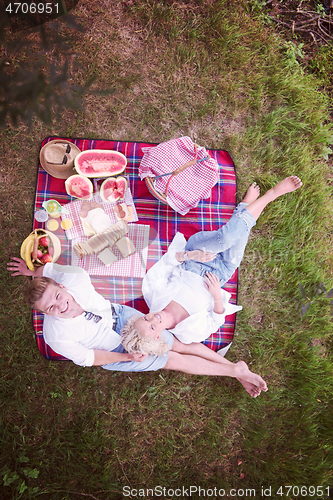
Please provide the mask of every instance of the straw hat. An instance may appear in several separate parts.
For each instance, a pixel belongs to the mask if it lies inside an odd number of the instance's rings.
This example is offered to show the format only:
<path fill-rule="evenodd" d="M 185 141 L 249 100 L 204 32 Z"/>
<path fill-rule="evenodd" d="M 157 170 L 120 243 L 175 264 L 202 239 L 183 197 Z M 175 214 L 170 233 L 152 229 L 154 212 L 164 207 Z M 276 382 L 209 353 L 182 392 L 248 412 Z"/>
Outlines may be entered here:
<path fill-rule="evenodd" d="M 74 168 L 74 158 L 81 152 L 80 149 L 71 142 L 66 140 L 57 139 L 50 141 L 43 146 L 40 151 L 40 163 L 44 170 L 52 176 L 61 179 L 66 179 L 72 175 L 77 173 Z"/>

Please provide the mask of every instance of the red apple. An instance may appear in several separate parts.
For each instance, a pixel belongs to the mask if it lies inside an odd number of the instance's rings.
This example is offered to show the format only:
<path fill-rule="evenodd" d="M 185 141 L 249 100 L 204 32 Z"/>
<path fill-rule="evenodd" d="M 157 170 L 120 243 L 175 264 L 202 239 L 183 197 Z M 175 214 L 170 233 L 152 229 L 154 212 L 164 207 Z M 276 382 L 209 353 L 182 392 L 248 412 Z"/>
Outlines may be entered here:
<path fill-rule="evenodd" d="M 52 256 L 48 253 L 47 253 L 43 255 L 40 260 L 41 260 L 43 264 L 45 264 L 49 262 L 52 262 Z"/>
<path fill-rule="evenodd" d="M 48 247 L 50 242 L 49 238 L 47 236 L 43 236 L 41 239 L 40 237 L 39 244 L 45 247 Z"/>

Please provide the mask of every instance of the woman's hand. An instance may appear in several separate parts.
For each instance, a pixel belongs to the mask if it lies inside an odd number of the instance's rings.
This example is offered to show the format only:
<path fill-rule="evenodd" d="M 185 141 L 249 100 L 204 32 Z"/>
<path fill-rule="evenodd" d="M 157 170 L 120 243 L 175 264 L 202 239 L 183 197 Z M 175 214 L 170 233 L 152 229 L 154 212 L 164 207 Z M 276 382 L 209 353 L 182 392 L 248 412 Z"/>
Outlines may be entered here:
<path fill-rule="evenodd" d="M 194 250 L 192 251 L 180 252 L 176 252 L 175 256 L 178 261 L 179 262 L 183 262 L 187 260 L 194 260 L 202 263 L 212 261 L 216 257 L 216 253 L 212 253 L 200 250 Z M 185 255 L 185 253 L 187 255 L 187 259 Z"/>
<path fill-rule="evenodd" d="M 222 298 L 221 289 L 219 279 L 216 275 L 210 272 L 207 272 L 204 278 L 205 281 L 204 284 L 206 288 L 215 300 L 223 299 Z"/>
<path fill-rule="evenodd" d="M 189 260 L 194 260 L 202 263 L 212 261 L 216 257 L 216 253 L 207 252 L 202 250 L 192 250 L 194 251 L 189 251 L 187 252 Z"/>
<path fill-rule="evenodd" d="M 214 300 L 214 307 L 213 309 L 215 313 L 219 314 L 223 314 L 224 312 L 224 308 L 223 304 L 221 288 L 220 287 L 219 278 L 214 274 L 210 272 L 207 272 L 204 278 L 205 280 L 204 284 L 207 289 L 212 296 Z"/>
<path fill-rule="evenodd" d="M 7 270 L 10 271 L 16 271 L 10 275 L 12 276 L 17 276 L 21 275 L 26 276 L 34 276 L 34 271 L 32 271 L 28 269 L 24 260 L 20 258 L 12 257 L 12 261 L 8 263 L 7 264 Z"/>

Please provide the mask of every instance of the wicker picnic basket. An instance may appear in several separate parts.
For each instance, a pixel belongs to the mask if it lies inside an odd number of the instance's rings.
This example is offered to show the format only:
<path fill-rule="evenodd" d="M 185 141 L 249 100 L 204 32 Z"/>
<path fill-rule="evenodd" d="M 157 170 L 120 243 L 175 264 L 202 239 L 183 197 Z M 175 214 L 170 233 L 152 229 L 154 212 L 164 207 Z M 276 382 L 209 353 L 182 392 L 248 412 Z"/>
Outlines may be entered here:
<path fill-rule="evenodd" d="M 167 173 L 152 177 L 145 177 L 145 182 L 150 193 L 156 197 L 160 201 L 165 204 L 168 204 L 167 200 L 167 196 L 170 182 L 171 182 L 172 178 L 182 172 L 187 168 L 195 164 L 199 161 L 201 161 L 209 159 L 210 157 L 209 155 L 202 160 L 197 159 L 198 154 L 197 150 L 198 146 L 194 143 L 195 155 L 194 159 L 187 162 L 180 167 L 173 171 Z M 169 176 L 164 193 L 157 191 L 154 185 L 154 181 L 159 178 L 164 176 Z"/>
<path fill-rule="evenodd" d="M 165 145 L 178 142 L 181 148 L 183 143 L 180 141 L 187 140 L 191 144 L 194 151 L 194 158 L 191 160 L 186 161 L 186 162 L 172 171 L 163 172 L 153 176 L 148 175 L 144 177 L 145 182 L 148 189 L 150 193 L 162 203 L 169 205 L 168 200 L 167 202 L 168 191 L 173 178 L 177 175 L 184 171 L 188 168 L 200 162 L 205 162 L 211 159 L 211 156 L 205 151 L 205 157 L 198 159 L 198 150 L 199 146 L 191 141 L 190 138 L 184 137 L 186 138 L 174 139 L 163 145 Z M 167 181 L 163 192 L 156 189 L 155 181 L 163 177 L 168 177 L 169 177 Z M 178 152 L 177 161 L 179 162 L 182 154 L 184 154 L 181 150 Z M 169 170 L 168 169 L 167 165 L 165 165 L 165 169 Z M 154 170 L 153 166 L 151 170 Z M 170 165 L 168 162 L 169 167 L 170 169 Z"/>

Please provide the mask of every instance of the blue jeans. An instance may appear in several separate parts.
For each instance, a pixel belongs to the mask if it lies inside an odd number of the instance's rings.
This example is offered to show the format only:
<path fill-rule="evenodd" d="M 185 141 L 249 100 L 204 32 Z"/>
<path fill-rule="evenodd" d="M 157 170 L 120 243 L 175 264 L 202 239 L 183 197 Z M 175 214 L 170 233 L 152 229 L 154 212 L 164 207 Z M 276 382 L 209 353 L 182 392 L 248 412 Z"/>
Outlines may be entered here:
<path fill-rule="evenodd" d="M 213 261 L 203 263 L 193 260 L 182 263 L 182 267 L 187 270 L 195 273 L 204 276 L 206 272 L 211 272 L 219 276 L 220 284 L 223 285 L 229 280 L 241 262 L 251 229 L 256 223 L 254 218 L 246 208 L 247 204 L 241 202 L 234 211 L 232 216 L 226 224 L 216 231 L 201 231 L 191 236 L 187 242 L 185 249 L 186 251 L 197 250 L 202 250 L 217 254 Z"/>
<path fill-rule="evenodd" d="M 166 365 L 168 358 L 168 354 L 165 356 L 155 356 L 149 355 L 143 362 L 133 361 L 126 361 L 111 363 L 101 367 L 108 370 L 116 371 L 137 372 L 158 370 L 162 368 Z M 120 335 L 121 328 L 123 327 L 132 316 L 136 314 L 142 315 L 144 314 L 129 306 L 112 303 L 117 316 L 116 332 Z M 166 330 L 163 330 L 162 334 L 166 342 L 172 347 L 174 337 L 172 333 Z M 118 352 L 122 353 L 127 352 L 121 344 L 111 352 Z"/>

